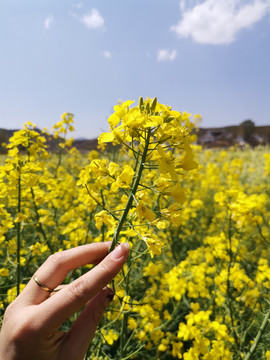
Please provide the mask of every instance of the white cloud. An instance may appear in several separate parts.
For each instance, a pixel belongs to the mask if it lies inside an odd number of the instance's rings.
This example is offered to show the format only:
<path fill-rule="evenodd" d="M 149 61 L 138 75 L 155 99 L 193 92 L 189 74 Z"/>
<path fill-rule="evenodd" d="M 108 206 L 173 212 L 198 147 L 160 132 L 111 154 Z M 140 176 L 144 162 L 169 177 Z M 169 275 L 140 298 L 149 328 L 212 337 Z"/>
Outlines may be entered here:
<path fill-rule="evenodd" d="M 161 49 L 158 51 L 157 60 L 158 62 L 165 61 L 171 61 L 175 60 L 176 56 L 176 51 L 175 49 L 170 51 L 167 49 Z"/>
<path fill-rule="evenodd" d="M 44 23 L 44 27 L 47 31 L 51 26 L 51 25 L 54 20 L 53 16 L 51 15 L 50 15 L 45 19 Z"/>
<path fill-rule="evenodd" d="M 105 50 L 104 52 L 103 50 L 103 55 L 107 58 L 111 58 L 111 56 L 112 56 L 110 51 Z"/>
<path fill-rule="evenodd" d="M 180 8 L 182 12 L 182 18 L 177 25 L 171 27 L 171 30 L 176 32 L 181 37 L 192 37 L 195 42 L 206 44 L 229 44 L 236 40 L 236 36 L 240 30 L 248 28 L 262 19 L 270 9 L 270 0 L 253 0 L 247 4 L 247 0 L 205 0 L 198 2 L 197 0 L 193 7 L 186 9 L 186 0 L 180 0 Z"/>
<path fill-rule="evenodd" d="M 84 25 L 90 29 L 98 29 L 103 27 L 104 25 L 104 20 L 97 9 L 92 9 L 90 13 L 85 14 L 81 17 L 81 21 Z"/>

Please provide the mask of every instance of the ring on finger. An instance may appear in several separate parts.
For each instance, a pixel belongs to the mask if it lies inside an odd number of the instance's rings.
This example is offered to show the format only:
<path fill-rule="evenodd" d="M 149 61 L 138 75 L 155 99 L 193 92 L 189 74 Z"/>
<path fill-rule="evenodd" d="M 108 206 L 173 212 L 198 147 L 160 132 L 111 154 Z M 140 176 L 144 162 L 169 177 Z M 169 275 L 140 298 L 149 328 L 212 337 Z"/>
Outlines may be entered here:
<path fill-rule="evenodd" d="M 53 289 L 49 287 L 48 287 L 39 281 L 37 277 L 34 274 L 33 279 L 39 287 L 40 287 L 47 292 L 50 293 L 59 291 L 61 289 Z"/>

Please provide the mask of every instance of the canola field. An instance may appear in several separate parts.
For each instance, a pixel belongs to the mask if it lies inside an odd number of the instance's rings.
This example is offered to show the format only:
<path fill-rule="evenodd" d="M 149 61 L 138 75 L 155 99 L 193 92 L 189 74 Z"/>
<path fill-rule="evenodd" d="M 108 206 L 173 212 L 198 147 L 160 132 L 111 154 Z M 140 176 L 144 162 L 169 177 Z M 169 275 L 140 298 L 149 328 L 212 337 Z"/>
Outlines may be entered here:
<path fill-rule="evenodd" d="M 187 360 L 270 359 L 269 317 L 270 313 L 270 230 L 270 153 L 267 147 L 205 150 L 193 144 L 197 137 L 191 134 L 196 117 L 176 111 L 151 99 L 140 99 L 137 105 L 130 101 L 117 104 L 108 120 L 110 130 L 99 136 L 99 149 L 81 154 L 73 146 L 69 133 L 73 131 L 73 115 L 65 113 L 49 134 L 46 129 L 40 134 L 31 123 L 25 124 L 24 129 L 15 133 L 6 145 L 8 153 L 0 158 L 0 320 L 9 303 L 19 294 L 40 265 L 52 253 L 91 242 L 112 241 L 111 250 L 120 242 L 129 241 L 131 248 L 129 259 L 110 287 L 114 289 L 115 295 L 100 325 L 85 359 L 182 359 Z M 70 282 L 92 268 L 92 264 L 69 273 L 65 283 Z M 50 135 L 58 140 L 58 152 L 48 152 L 47 141 Z M 64 323 L 61 330 L 68 330 L 78 315 Z"/>

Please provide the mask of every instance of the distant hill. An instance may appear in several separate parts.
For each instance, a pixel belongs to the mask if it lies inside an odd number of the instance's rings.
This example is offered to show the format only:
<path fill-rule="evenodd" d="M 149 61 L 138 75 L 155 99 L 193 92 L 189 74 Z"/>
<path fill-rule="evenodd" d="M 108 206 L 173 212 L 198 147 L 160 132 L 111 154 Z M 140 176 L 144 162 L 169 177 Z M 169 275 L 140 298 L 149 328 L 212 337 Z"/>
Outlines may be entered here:
<path fill-rule="evenodd" d="M 77 139 L 75 139 L 73 143 L 73 146 L 77 148 L 80 151 L 86 152 L 92 150 L 97 149 L 98 141 L 97 139 L 92 139 L 88 140 L 84 139 L 83 140 Z"/>
<path fill-rule="evenodd" d="M 9 130 L 0 128 L 0 152 L 4 152 L 3 151 L 2 143 L 8 143 L 9 138 L 12 136 L 15 131 L 19 131 L 17 130 Z"/>
<path fill-rule="evenodd" d="M 256 146 L 260 144 L 264 144 L 265 145 L 270 143 L 270 126 L 255 126 L 255 124 L 249 120 L 237 126 L 231 126 L 212 128 L 201 128 L 197 131 L 195 131 L 198 139 L 197 143 L 202 145 L 205 147 L 228 147 L 236 144 L 240 145 L 244 145 L 246 143 L 252 146 Z"/>
<path fill-rule="evenodd" d="M 6 151 L 5 148 L 4 149 L 2 145 L 3 143 L 7 143 L 9 142 L 9 138 L 13 136 L 14 132 L 18 131 L 18 129 L 12 130 L 4 129 L 0 128 L 0 153 L 2 153 Z M 52 138 L 48 138 L 47 140 L 48 140 L 49 147 L 53 150 L 59 141 Z M 41 133 L 41 130 L 39 129 L 34 129 L 38 132 Z"/>
<path fill-rule="evenodd" d="M 7 142 L 10 137 L 12 136 L 15 131 L 18 131 L 18 129 L 14 130 L 9 130 L 0 128 L 0 141 L 3 142 Z"/>
<path fill-rule="evenodd" d="M 97 148 L 98 143 L 98 139 L 89 139 L 81 138 L 79 139 L 75 139 L 73 143 L 73 146 L 77 148 L 80 151 L 86 152 Z M 5 150 L 2 146 L 1 144 L 4 143 L 8 143 L 9 139 L 13 134 L 14 132 L 18 131 L 18 129 L 12 130 L 4 129 L 0 128 L 0 152 L 5 152 Z M 51 137 L 47 139 L 48 146 L 49 144 L 49 149 L 53 151 L 57 148 L 57 144 L 60 140 L 57 140 L 52 137 Z M 40 132 L 40 130 L 38 129 L 34 129 L 38 132 Z"/>
<path fill-rule="evenodd" d="M 247 143 L 252 146 L 256 146 L 260 144 L 270 144 L 270 126 L 256 126 L 251 120 L 247 120 L 239 125 L 233 126 L 206 128 L 200 128 L 194 132 L 197 136 L 197 143 L 202 145 L 204 147 L 228 147 L 236 144 L 243 145 Z M 97 148 L 98 143 L 97 139 L 88 139 L 80 138 L 74 140 L 73 146 L 77 148 L 79 151 L 86 152 Z M 3 142 L 6 143 L 16 130 L 0 129 L 0 153 L 4 150 L 1 145 Z M 54 151 L 59 140 L 52 139 L 48 141 L 48 143 L 51 150 Z"/>

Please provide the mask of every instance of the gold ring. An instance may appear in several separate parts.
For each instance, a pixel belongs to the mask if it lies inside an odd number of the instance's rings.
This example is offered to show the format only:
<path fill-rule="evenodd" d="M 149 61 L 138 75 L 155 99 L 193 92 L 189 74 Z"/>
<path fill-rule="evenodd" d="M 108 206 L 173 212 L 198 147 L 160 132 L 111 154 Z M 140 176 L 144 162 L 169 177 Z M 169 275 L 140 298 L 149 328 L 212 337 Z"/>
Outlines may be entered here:
<path fill-rule="evenodd" d="M 61 289 L 53 289 L 48 287 L 40 282 L 34 274 L 33 279 L 36 283 L 39 286 L 44 290 L 50 293 L 59 291 Z"/>

